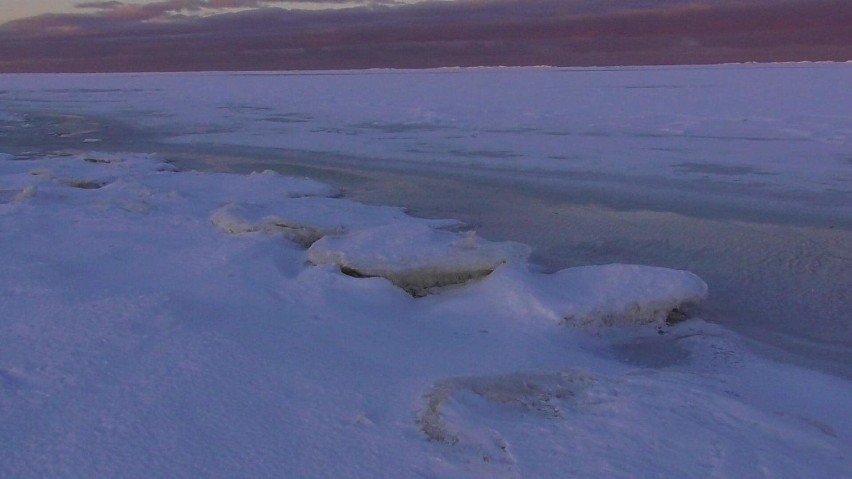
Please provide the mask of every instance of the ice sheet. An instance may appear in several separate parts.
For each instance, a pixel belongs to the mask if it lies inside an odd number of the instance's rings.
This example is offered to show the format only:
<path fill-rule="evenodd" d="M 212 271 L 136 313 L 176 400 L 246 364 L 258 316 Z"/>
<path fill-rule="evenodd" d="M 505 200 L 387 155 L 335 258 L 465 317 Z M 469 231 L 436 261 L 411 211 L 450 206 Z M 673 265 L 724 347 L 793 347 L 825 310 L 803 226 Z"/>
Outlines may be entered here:
<path fill-rule="evenodd" d="M 349 155 L 400 163 L 460 165 L 488 170 L 521 170 L 563 175 L 615 175 L 638 179 L 662 178 L 690 183 L 715 183 L 786 196 L 849 190 L 852 121 L 848 109 L 852 96 L 847 87 L 852 71 L 849 64 L 791 64 L 611 69 L 450 69 L 411 73 L 395 71 L 292 73 L 213 73 L 205 74 L 4 76 L 4 109 L 28 111 L 38 103 L 49 102 L 51 112 L 104 113 L 167 132 L 173 142 L 232 144 Z M 79 139 L 95 133 L 57 132 Z"/>
<path fill-rule="evenodd" d="M 703 313 L 706 318 L 725 325 L 811 365 L 852 376 L 852 321 L 848 307 L 852 285 L 852 160 L 850 153 L 852 64 L 778 64 L 594 69 L 508 68 L 406 71 L 85 75 L 3 75 L 0 130 L 6 151 L 24 156 L 36 152 L 97 147 L 117 151 L 154 151 L 201 169 L 249 171 L 271 169 L 326 179 L 351 197 L 380 204 L 406 206 L 421 216 L 460 218 L 488 239 L 518 241 L 533 246 L 532 260 L 550 269 L 601 263 L 640 263 L 694 271 L 709 281 L 714 292 Z"/>

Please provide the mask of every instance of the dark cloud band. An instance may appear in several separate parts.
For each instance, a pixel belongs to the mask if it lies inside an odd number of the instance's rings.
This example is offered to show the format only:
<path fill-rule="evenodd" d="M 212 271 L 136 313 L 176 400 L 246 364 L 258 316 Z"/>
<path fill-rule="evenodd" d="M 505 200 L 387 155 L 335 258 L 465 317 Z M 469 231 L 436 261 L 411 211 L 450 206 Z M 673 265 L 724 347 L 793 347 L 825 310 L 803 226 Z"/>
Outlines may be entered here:
<path fill-rule="evenodd" d="M 97 10 L 89 14 L 39 16 L 0 26 L 0 71 L 143 71 L 324 69 L 386 67 L 409 68 L 484 65 L 613 65 L 701 63 L 752 61 L 852 60 L 852 5 L 847 1 L 814 1 L 755 0 L 742 2 L 658 0 L 609 1 L 573 0 L 478 0 L 432 1 L 398 5 L 393 2 L 363 2 L 361 7 L 318 11 L 256 8 L 276 2 L 250 0 L 168 0 L 130 7 L 120 2 L 90 2 L 79 6 Z M 251 10 L 201 17 L 184 15 L 192 11 L 251 6 Z"/>

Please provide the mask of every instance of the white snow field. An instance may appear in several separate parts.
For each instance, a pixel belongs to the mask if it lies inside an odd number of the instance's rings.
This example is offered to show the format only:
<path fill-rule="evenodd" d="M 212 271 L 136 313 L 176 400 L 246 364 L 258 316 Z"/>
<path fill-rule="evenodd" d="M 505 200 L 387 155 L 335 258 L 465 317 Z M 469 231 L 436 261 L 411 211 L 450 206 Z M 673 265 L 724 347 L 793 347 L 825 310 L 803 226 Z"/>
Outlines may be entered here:
<path fill-rule="evenodd" d="M 468 233 L 441 229 L 459 226 L 453 221 L 416 220 L 393 208 L 368 206 L 329 196 L 333 190 L 315 182 L 267 173 L 250 175 L 180 172 L 151 155 L 88 152 L 73 155 L 0 158 L 0 338 L 0 471 L 3 477 L 784 477 L 851 477 L 852 461 L 852 383 L 822 373 L 773 362 L 753 354 L 735 334 L 696 318 L 668 325 L 667 314 L 706 297 L 707 285 L 692 273 L 648 266 L 614 265 L 569 268 L 550 275 L 530 268 L 520 244 L 487 242 Z M 220 220 L 225 205 L 266 205 L 241 216 L 231 210 L 230 223 Z M 292 234 L 292 228 L 311 230 L 313 243 Z M 316 203 L 316 219 L 307 214 L 306 202 Z M 361 277 L 343 274 L 344 267 L 356 269 Z M 417 298 L 403 290 L 417 284 Z"/>
<path fill-rule="evenodd" d="M 693 271 L 711 284 L 712 300 L 706 303 L 701 316 L 758 342 L 768 355 L 852 377 L 852 88 L 852 63 L 625 68 L 499 68 L 402 71 L 60 75 L 0 75 L 0 151 L 24 155 L 82 150 L 156 152 L 179 164 L 208 170 L 248 172 L 270 169 L 289 174 L 306 175 L 329 182 L 352 200 L 404 207 L 419 217 L 460 219 L 488 239 L 514 241 L 532 246 L 531 261 L 553 271 L 572 266 L 612 263 L 645 264 Z M 253 205 L 235 205 L 249 215 Z"/>
<path fill-rule="evenodd" d="M 0 477 L 382 477 L 417 478 L 852 477 L 852 96 L 850 63 L 588 69 L 515 68 L 406 71 L 0 76 Z"/>

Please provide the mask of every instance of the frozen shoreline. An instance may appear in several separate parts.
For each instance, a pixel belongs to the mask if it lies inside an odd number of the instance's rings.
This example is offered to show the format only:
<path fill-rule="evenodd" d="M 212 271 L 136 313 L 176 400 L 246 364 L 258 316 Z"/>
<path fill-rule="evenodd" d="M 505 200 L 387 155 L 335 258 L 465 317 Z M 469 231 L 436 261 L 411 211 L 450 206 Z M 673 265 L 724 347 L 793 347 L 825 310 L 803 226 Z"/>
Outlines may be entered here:
<path fill-rule="evenodd" d="M 686 82 L 704 78 L 700 69 L 596 73 L 604 85 L 568 75 L 590 94 L 597 127 L 576 120 L 560 88 L 562 72 L 457 72 L 429 77 L 373 74 L 316 78 L 230 75 L 12 78 L 0 91 L 0 153 L 0 193 L 0 473 L 3 477 L 218 477 L 461 478 L 577 477 L 784 478 L 852 476 L 852 299 L 852 234 L 846 153 L 852 127 L 842 91 L 831 105 L 820 86 L 851 71 L 792 69 L 791 79 L 815 79 L 816 104 L 770 101 L 785 87 L 776 69 L 707 69 L 708 78 L 737 85 L 753 74 L 771 80 L 750 105 L 727 105 L 738 113 L 728 118 L 681 90 L 708 91 L 659 83 L 672 75 Z M 529 91 L 503 106 L 489 103 L 527 78 L 550 91 Z M 377 95 L 357 95 L 357 87 L 384 78 L 392 88 Z M 698 109 L 686 116 L 671 94 Z M 451 100 L 467 90 L 473 109 Z M 809 151 L 816 167 L 794 161 Z M 610 105 L 609 90 L 627 103 Z M 630 164 L 622 154 L 644 151 Z"/>
<path fill-rule="evenodd" d="M 600 204 L 596 196 L 565 197 L 552 188 L 535 188 L 535 182 L 524 183 L 524 176 L 482 178 L 470 175 L 365 168 L 344 159 L 323 163 L 272 159 L 273 151 L 223 146 L 208 155 L 179 148 L 173 155 L 178 165 L 205 170 L 241 172 L 268 168 L 287 174 L 306 175 L 332 184 L 353 199 L 372 204 L 404 205 L 413 216 L 460 219 L 488 239 L 517 241 L 533 247 L 532 261 L 551 271 L 573 266 L 619 262 L 654 265 L 690 270 L 709 280 L 712 297 L 702 306 L 702 317 L 738 332 L 755 341 L 752 346 L 775 358 L 827 371 L 852 378 L 852 345 L 846 286 L 852 284 L 852 270 L 848 266 L 852 231 L 831 220 L 792 222 L 799 214 L 785 215 L 779 224 L 754 211 L 728 218 L 686 208 L 685 214 L 670 212 L 657 201 L 654 209 L 624 209 Z M 793 297 L 790 291 L 808 291 L 802 297 Z M 805 323 L 797 320 L 810 314 L 815 319 Z"/>
<path fill-rule="evenodd" d="M 268 169 L 287 175 L 312 177 L 330 184 L 352 199 L 370 204 L 403 206 L 416 217 L 458 219 L 488 239 L 516 241 L 533 247 L 531 261 L 550 271 L 575 266 L 619 262 L 654 265 L 695 271 L 710 282 L 712 298 L 702 306 L 701 317 L 746 335 L 754 349 L 779 361 L 787 361 L 852 378 L 852 327 L 843 294 L 849 296 L 845 284 L 852 284 L 852 269 L 846 267 L 844 245 L 852 244 L 852 227 L 844 224 L 845 215 L 813 219 L 758 203 L 759 211 L 743 209 L 728 212 L 718 206 L 695 210 L 701 199 L 669 206 L 657 199 L 647 198 L 647 208 L 627 207 L 605 194 L 619 183 L 614 181 L 569 195 L 560 192 L 558 179 L 545 184 L 522 173 L 509 176 L 491 172 L 491 176 L 445 169 L 414 169 L 409 166 L 359 162 L 356 158 L 229 145 L 177 145 L 157 140 L 168 137 L 166 132 L 142 134 L 105 118 L 79 117 L 64 127 L 71 130 L 82 120 L 85 129 L 96 129 L 106 138 L 96 146 L 117 151 L 156 151 L 182 168 L 245 174 Z M 48 150 L 82 146 L 78 136 L 54 138 Z M 35 136 L 42 139 L 57 125 L 49 119 Z M 792 297 L 789 292 L 803 289 L 810 292 L 804 297 Z M 121 132 L 113 137 L 102 134 L 111 127 Z M 817 321 L 802 322 L 798 319 L 812 314 Z M 721 235 L 712 245 L 704 239 Z M 754 244 L 764 244 L 758 256 Z M 811 264 L 821 264 L 820 269 L 812 269 Z M 780 216 L 773 222 L 773 212 Z"/>
<path fill-rule="evenodd" d="M 526 249 L 510 243 L 492 243 L 446 229 L 456 222 L 412 218 L 397 208 L 357 204 L 316 181 L 273 174 L 234 175 L 176 170 L 155 155 L 90 151 L 73 154 L 0 158 L 0 241 L 5 267 L 0 275 L 1 335 L 8 341 L 0 353 L 0 472 L 13 477 L 75 476 L 276 477 L 283 471 L 301 477 L 487 477 L 491 478 L 548 477 L 568 472 L 577 477 L 677 476 L 682 477 L 845 477 L 852 471 L 850 381 L 754 355 L 737 334 L 699 319 L 669 322 L 666 312 L 705 297 L 706 284 L 690 272 L 631 265 L 580 267 L 544 275 L 525 262 Z M 420 295 L 408 290 L 400 274 L 477 270 L 484 264 L 501 263 L 485 277 Z M 345 266 L 365 272 L 368 277 L 345 273 Z"/>
<path fill-rule="evenodd" d="M 852 286 L 852 191 L 848 186 L 852 158 L 842 157 L 850 140 L 849 92 L 835 87 L 852 72 L 850 65 L 760 65 L 597 71 L 518 70 L 426 72 L 430 82 L 457 89 L 446 95 L 402 72 L 368 72 L 345 76 L 253 75 L 228 74 L 99 76 L 94 88 L 86 75 L 11 77 L 0 100 L 6 109 L 33 114 L 32 128 L 7 132 L 5 143 L 21 152 L 32 146 L 44 150 L 87 149 L 86 140 L 98 140 L 97 147 L 119 151 L 152 151 L 202 169 L 246 172 L 265 168 L 329 181 L 358 201 L 405 206 L 415 215 L 461 219 L 487 238 L 518 241 L 534 247 L 532 260 L 552 270 L 574 265 L 628 262 L 690 269 L 708 279 L 712 295 L 704 310 L 706 317 L 759 341 L 798 356 L 796 362 L 852 377 L 852 317 L 848 308 Z M 288 90 L 266 90 L 269 98 L 228 89 L 243 84 L 275 86 L 277 81 L 306 94 L 305 98 L 291 98 Z M 584 98 L 557 90 L 564 80 L 571 86 L 616 96 L 624 105 L 604 96 Z M 355 99 L 348 93 L 376 81 L 387 81 L 388 91 Z M 619 175 L 617 157 L 627 152 L 637 152 L 637 171 Z M 519 156 L 535 153 L 544 158 L 532 169 L 518 170 Z M 184 91 L 183 81 L 208 81 L 210 90 Z M 436 158 L 454 158 L 438 165 L 424 161 L 424 146 Z M 804 154 L 823 155 L 800 166 L 789 159 Z M 471 107 L 452 101 L 459 91 L 467 92 Z M 561 147 L 583 170 L 552 153 Z M 490 95 L 507 92 L 509 97 L 489 104 Z M 311 97 L 325 85 L 328 96 Z M 525 80 L 542 91 L 527 90 Z"/>

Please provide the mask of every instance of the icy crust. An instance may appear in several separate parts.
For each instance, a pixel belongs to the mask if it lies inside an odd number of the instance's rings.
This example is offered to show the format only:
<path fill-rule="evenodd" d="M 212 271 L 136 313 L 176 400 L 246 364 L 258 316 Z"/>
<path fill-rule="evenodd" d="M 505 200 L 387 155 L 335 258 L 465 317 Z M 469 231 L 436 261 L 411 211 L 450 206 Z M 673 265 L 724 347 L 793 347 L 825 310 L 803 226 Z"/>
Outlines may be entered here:
<path fill-rule="evenodd" d="M 78 186 L 82 184 L 98 185 L 103 186 L 117 179 L 142 175 L 158 172 L 173 172 L 177 169 L 171 164 L 152 154 L 127 153 L 85 152 L 69 152 L 45 157 L 33 157 L 21 156 L 11 158 L 12 162 L 7 171 L 14 171 L 20 173 L 26 172 L 32 175 L 64 183 L 70 186 Z"/>
<path fill-rule="evenodd" d="M 511 408 L 524 413 L 529 413 L 547 418 L 555 419 L 564 418 L 564 411 L 577 401 L 595 380 L 592 376 L 581 371 L 567 370 L 563 371 L 526 373 L 522 372 L 502 375 L 447 378 L 437 382 L 425 397 L 426 405 L 418 419 L 422 432 L 431 440 L 453 445 L 463 440 L 465 428 L 454 424 L 447 416 L 463 417 L 465 413 L 456 410 L 449 412 L 464 395 L 472 395 L 491 404 Z M 505 451 L 507 445 L 498 444 Z"/>
<path fill-rule="evenodd" d="M 421 227 L 427 230 L 434 227 L 449 227 L 458 225 L 458 221 L 417 219 L 405 214 L 403 209 L 394 207 L 370 206 L 338 198 L 306 197 L 280 201 L 250 202 L 230 203 L 215 210 L 211 216 L 211 221 L 225 232 L 233 234 L 260 232 L 281 232 L 286 236 L 300 244 L 307 247 L 326 235 L 341 235 L 348 232 L 378 227 L 391 224 L 397 225 L 401 228 L 414 228 Z"/>
<path fill-rule="evenodd" d="M 494 279 L 505 290 L 516 290 L 528 285 L 534 299 L 539 304 L 553 312 L 560 322 L 568 325 L 581 327 L 598 326 L 621 326 L 641 324 L 661 324 L 674 312 L 686 305 L 702 302 L 708 296 L 708 285 L 691 272 L 649 266 L 617 264 L 568 268 L 549 275 L 536 274 L 520 271 L 509 272 Z"/>
<path fill-rule="evenodd" d="M 270 204 L 286 199 L 309 197 L 331 197 L 339 194 L 336 190 L 328 185 L 310 179 L 284 176 L 270 170 L 243 175 L 190 171 L 181 173 L 181 175 L 161 175 L 145 179 L 145 184 L 155 189 L 169 191 L 174 195 L 206 203 L 214 200 L 219 207 L 224 203 L 240 201 L 252 201 L 258 203 Z"/>
<path fill-rule="evenodd" d="M 473 233 L 461 234 L 432 228 L 426 225 L 393 223 L 379 227 L 350 233 L 345 235 L 325 237 L 313 244 L 308 251 L 308 259 L 315 264 L 336 264 L 347 274 L 364 277 L 383 277 L 415 296 L 423 295 L 433 288 L 464 283 L 470 280 L 487 276 L 499 266 L 509 262 L 520 262 L 526 259 L 530 251 L 527 246 L 511 242 L 489 242 L 476 237 Z"/>
<path fill-rule="evenodd" d="M 336 196 L 338 191 L 325 184 L 309 179 L 283 176 L 269 170 L 245 175 L 189 171 L 178 174 L 175 166 L 154 154 L 109 153 L 89 151 L 37 157 L 7 155 L 3 164 L 5 174 L 0 177 L 0 204 L 15 203 L 38 195 L 48 200 L 61 199 L 67 203 L 100 204 L 105 207 L 114 206 L 130 211 L 141 212 L 166 211 L 197 215 L 205 215 L 229 202 L 250 199 L 257 202 L 273 203 L 289 199 L 298 199 L 311 196 Z"/>
<path fill-rule="evenodd" d="M 82 189 L 98 189 L 117 181 L 138 182 L 158 192 L 170 193 L 206 202 L 230 198 L 241 199 L 248 195 L 257 201 L 270 201 L 282 198 L 296 198 L 308 196 L 334 196 L 338 194 L 332 187 L 314 180 L 284 176 L 269 170 L 242 175 L 200 172 L 182 172 L 180 176 L 159 174 L 178 172 L 177 167 L 155 154 L 125 153 L 87 152 L 71 152 L 40 157 L 4 155 L 0 160 L 4 162 L 3 182 L 18 181 L 28 181 L 52 182 Z"/>

